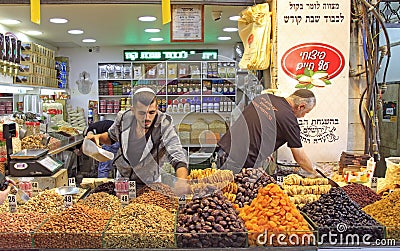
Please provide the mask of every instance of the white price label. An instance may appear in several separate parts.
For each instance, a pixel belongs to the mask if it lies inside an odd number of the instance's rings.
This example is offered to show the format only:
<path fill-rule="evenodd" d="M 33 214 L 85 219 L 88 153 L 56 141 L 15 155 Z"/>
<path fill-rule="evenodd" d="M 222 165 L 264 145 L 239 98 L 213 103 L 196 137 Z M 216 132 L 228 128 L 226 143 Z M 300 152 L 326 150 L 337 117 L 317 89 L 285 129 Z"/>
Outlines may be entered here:
<path fill-rule="evenodd" d="M 128 194 L 123 194 L 120 196 L 120 200 L 123 205 L 128 205 L 129 203 L 129 198 Z"/>
<path fill-rule="evenodd" d="M 17 210 L 17 200 L 15 195 L 11 194 L 8 195 L 9 209 L 11 213 L 15 213 Z"/>
<path fill-rule="evenodd" d="M 71 195 L 64 195 L 64 204 L 65 208 L 71 207 L 73 204 L 73 196 Z"/>
<path fill-rule="evenodd" d="M 378 179 L 377 177 L 372 177 L 371 182 L 371 189 L 376 192 L 377 191 L 377 187 Z"/>
<path fill-rule="evenodd" d="M 136 182 L 134 181 L 129 181 L 129 199 L 133 199 L 136 198 Z"/>
<path fill-rule="evenodd" d="M 182 208 L 185 207 L 186 203 L 186 195 L 182 195 L 182 196 L 178 198 L 178 206 L 180 210 Z"/>
<path fill-rule="evenodd" d="M 75 177 L 71 177 L 73 178 L 68 178 L 68 186 L 72 187 L 76 187 L 76 184 Z"/>
<path fill-rule="evenodd" d="M 32 182 L 32 192 L 38 192 L 39 190 L 39 186 L 38 182 Z"/>
<path fill-rule="evenodd" d="M 283 185 L 284 181 L 284 177 L 282 176 L 277 176 L 277 179 L 276 180 L 278 185 Z"/>

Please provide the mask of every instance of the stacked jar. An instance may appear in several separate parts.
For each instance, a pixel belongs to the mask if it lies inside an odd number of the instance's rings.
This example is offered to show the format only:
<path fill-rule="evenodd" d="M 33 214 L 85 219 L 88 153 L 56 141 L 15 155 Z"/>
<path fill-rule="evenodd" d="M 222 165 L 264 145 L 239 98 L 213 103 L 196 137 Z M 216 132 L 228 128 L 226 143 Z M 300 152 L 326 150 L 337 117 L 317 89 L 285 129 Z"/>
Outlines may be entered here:
<path fill-rule="evenodd" d="M 35 134 L 34 123 L 35 122 L 27 121 L 25 123 L 26 132 L 26 136 L 34 135 Z"/>
<path fill-rule="evenodd" d="M 107 105 L 106 100 L 100 100 L 100 106 L 99 110 L 100 108 L 100 113 L 106 113 L 107 111 Z"/>
<path fill-rule="evenodd" d="M 107 110 L 105 111 L 108 113 L 113 113 L 114 111 L 114 100 L 107 100 L 106 103 L 107 104 L 106 107 Z"/>
<path fill-rule="evenodd" d="M 115 181 L 115 189 L 116 195 L 120 200 L 122 195 L 128 195 L 129 193 L 129 180 L 128 178 L 124 178 L 120 177 L 122 178 L 117 178 Z"/>
<path fill-rule="evenodd" d="M 118 113 L 120 110 L 120 100 L 113 100 L 114 104 L 113 102 L 113 111 L 114 113 Z"/>

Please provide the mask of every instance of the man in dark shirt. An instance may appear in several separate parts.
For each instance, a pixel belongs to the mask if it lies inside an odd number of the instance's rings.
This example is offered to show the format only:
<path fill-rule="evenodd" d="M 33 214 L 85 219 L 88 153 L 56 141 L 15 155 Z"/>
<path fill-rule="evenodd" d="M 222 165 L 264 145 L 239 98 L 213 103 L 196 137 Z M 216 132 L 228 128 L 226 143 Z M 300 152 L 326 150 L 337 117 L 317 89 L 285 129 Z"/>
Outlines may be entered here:
<path fill-rule="evenodd" d="M 101 134 L 108 131 L 108 130 L 112 125 L 115 122 L 112 120 L 102 120 L 104 121 L 99 121 L 91 124 L 85 129 L 84 134 L 85 136 L 89 134 Z M 105 162 L 99 162 L 98 167 L 98 178 L 107 178 L 109 175 L 109 173 L 112 168 L 113 160 L 109 160 Z M 102 145 L 102 148 L 107 151 L 111 152 L 115 155 L 117 152 L 119 148 L 119 142 L 116 142 L 110 145 Z"/>
<path fill-rule="evenodd" d="M 314 175 L 317 175 L 310 160 L 302 147 L 300 135 L 300 128 L 297 119 L 302 117 L 313 109 L 316 103 L 315 95 L 310 91 L 303 89 L 299 89 L 286 98 L 281 97 L 270 94 L 263 94 L 256 97 L 243 111 L 241 115 L 226 134 L 221 139 L 218 143 L 220 150 L 219 154 L 226 160 L 224 168 L 231 169 L 237 171 L 244 167 L 262 167 L 264 162 L 269 158 L 273 152 L 286 143 L 290 149 L 295 160 L 304 170 Z"/>

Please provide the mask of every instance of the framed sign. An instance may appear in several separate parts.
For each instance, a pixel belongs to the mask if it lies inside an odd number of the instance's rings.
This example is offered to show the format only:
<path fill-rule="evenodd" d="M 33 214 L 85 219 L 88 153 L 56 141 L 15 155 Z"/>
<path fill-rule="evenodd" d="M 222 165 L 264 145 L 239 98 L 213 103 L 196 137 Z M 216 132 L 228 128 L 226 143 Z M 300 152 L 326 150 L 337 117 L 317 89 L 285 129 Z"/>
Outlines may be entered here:
<path fill-rule="evenodd" d="M 171 42 L 204 42 L 204 5 L 172 5 L 172 19 L 170 32 Z"/>

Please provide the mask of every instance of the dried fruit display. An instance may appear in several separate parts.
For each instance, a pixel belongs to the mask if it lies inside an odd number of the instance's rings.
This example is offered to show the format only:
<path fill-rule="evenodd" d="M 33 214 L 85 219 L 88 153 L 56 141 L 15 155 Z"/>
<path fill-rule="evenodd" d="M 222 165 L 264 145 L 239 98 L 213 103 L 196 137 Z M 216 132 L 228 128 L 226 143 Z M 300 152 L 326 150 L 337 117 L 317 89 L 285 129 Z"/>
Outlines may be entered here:
<path fill-rule="evenodd" d="M 377 201 L 381 199 L 381 196 L 380 196 L 371 189 L 361 184 L 356 183 L 352 183 L 352 184 L 344 186 L 343 188 L 347 195 L 354 201 L 362 208 Z"/>
<path fill-rule="evenodd" d="M 111 195 L 116 195 L 115 189 L 115 185 L 114 182 L 111 181 L 106 183 L 101 184 L 95 188 L 89 193 L 91 194 L 100 192 L 104 192 L 107 193 Z"/>
<path fill-rule="evenodd" d="M 380 200 L 363 208 L 363 211 L 370 215 L 380 223 L 386 227 L 387 233 L 386 238 L 390 238 L 400 240 L 400 214 L 399 216 L 400 206 L 399 202 L 400 200 L 400 190 L 397 190 Z"/>
<path fill-rule="evenodd" d="M 208 186 L 200 193 L 194 195 L 192 200 L 183 208 L 179 211 L 177 223 L 177 244 L 179 248 L 206 248 L 245 247 L 246 243 L 246 235 L 243 221 L 239 218 L 236 211 L 233 207 L 232 203 L 223 196 L 222 191 L 215 187 Z"/>
<path fill-rule="evenodd" d="M 296 174 L 292 174 L 285 177 L 283 183 L 282 187 L 289 196 L 291 201 L 297 206 L 302 207 L 306 204 L 318 200 L 322 194 L 328 193 L 331 187 L 329 184 L 328 179 L 324 178 L 304 178 Z"/>
<path fill-rule="evenodd" d="M 277 184 L 269 184 L 265 187 L 260 189 L 256 198 L 252 201 L 250 205 L 246 205 L 242 208 L 239 208 L 239 215 L 244 221 L 249 234 L 249 245 L 254 246 L 264 245 L 271 246 L 275 246 L 280 244 L 276 238 L 271 237 L 272 233 L 276 235 L 281 234 L 283 235 L 281 242 L 287 242 L 287 245 L 310 245 L 313 243 L 294 243 L 288 240 L 289 236 L 295 235 L 301 240 L 303 235 L 311 235 L 313 234 L 307 222 L 296 207 L 290 200 L 288 196 L 284 192 Z M 264 239 L 268 240 L 264 243 L 259 240 Z"/>
<path fill-rule="evenodd" d="M 231 184 L 234 180 L 234 176 L 232 170 L 223 170 L 217 169 L 207 168 L 205 169 L 199 169 L 191 170 L 190 174 L 188 178 L 192 193 L 198 193 L 202 190 L 206 188 L 210 184 L 217 188 L 226 192 L 231 188 Z"/>
<path fill-rule="evenodd" d="M 257 195 L 259 189 L 266 186 L 271 183 L 276 183 L 274 179 L 266 173 L 263 169 L 251 168 L 243 168 L 239 173 L 235 175 L 235 181 L 238 186 L 238 191 L 236 195 L 236 199 L 235 202 L 239 207 L 243 207 L 245 205 L 249 205 L 252 201 Z"/>
<path fill-rule="evenodd" d="M 304 206 L 301 210 L 308 215 L 318 226 L 320 242 L 328 244 L 329 240 L 328 237 L 333 235 L 340 236 L 344 236 L 355 235 L 362 236 L 367 234 L 371 236 L 370 241 L 372 242 L 378 239 L 382 239 L 384 237 L 383 232 L 383 227 L 369 215 L 362 211 L 360 207 L 352 200 L 347 196 L 343 189 L 339 188 L 331 188 L 329 193 L 322 195 L 319 200 L 313 202 Z M 346 245 L 343 240 L 337 239 L 337 245 Z"/>

